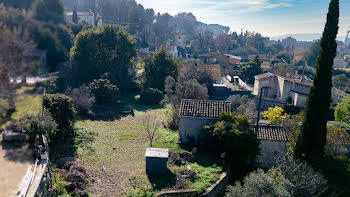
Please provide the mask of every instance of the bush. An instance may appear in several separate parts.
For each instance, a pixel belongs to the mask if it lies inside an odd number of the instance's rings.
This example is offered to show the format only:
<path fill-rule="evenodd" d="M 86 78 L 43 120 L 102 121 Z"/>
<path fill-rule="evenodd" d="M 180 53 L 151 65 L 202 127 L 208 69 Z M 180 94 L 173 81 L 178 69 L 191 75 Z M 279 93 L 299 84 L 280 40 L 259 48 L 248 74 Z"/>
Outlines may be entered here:
<path fill-rule="evenodd" d="M 81 114 L 86 114 L 90 111 L 91 111 L 93 105 L 95 101 L 95 97 L 93 96 L 91 96 L 91 92 L 89 88 L 85 85 L 84 84 L 78 88 L 73 89 L 68 91 L 69 96 L 73 99 L 73 103 L 76 110 Z"/>
<path fill-rule="evenodd" d="M 52 117 L 58 125 L 58 128 L 62 134 L 67 134 L 73 131 L 73 125 L 75 120 L 76 112 L 73 105 L 73 101 L 72 98 L 62 94 L 49 94 L 43 96 L 43 106 L 51 113 Z"/>
<path fill-rule="evenodd" d="M 107 79 L 95 79 L 89 86 L 89 88 L 91 92 L 94 96 L 98 104 L 109 103 L 115 102 L 119 94 L 119 90 L 115 85 L 111 84 L 109 80 Z"/>
<path fill-rule="evenodd" d="M 159 104 L 164 98 L 164 94 L 160 91 L 157 89 L 149 88 L 147 89 L 142 91 L 140 97 L 140 103 L 144 105 L 150 105 Z"/>
<path fill-rule="evenodd" d="M 280 125 L 281 124 L 283 119 L 288 119 L 290 116 L 287 114 L 282 113 L 285 111 L 280 107 L 277 107 L 277 106 L 273 108 L 269 107 L 268 110 L 261 113 L 263 117 L 267 119 L 268 120 L 270 124 L 276 125 Z"/>
<path fill-rule="evenodd" d="M 292 185 L 291 189 L 293 196 L 299 197 L 310 196 L 321 196 L 328 190 L 327 184 L 327 180 L 323 176 L 323 175 L 315 171 L 308 163 L 304 162 L 299 162 L 291 158 L 286 158 L 278 161 L 278 166 L 280 171 L 283 175 Z"/>
<path fill-rule="evenodd" d="M 294 196 L 290 192 L 291 183 L 286 179 L 277 171 L 273 171 L 266 174 L 260 169 L 255 172 L 250 173 L 249 175 L 245 177 L 243 181 L 244 182 L 243 186 L 240 182 L 236 182 L 234 186 L 229 186 L 225 197 L 251 197 L 255 196 L 264 197 L 289 197 Z"/>
<path fill-rule="evenodd" d="M 205 126 L 202 132 L 203 134 L 203 145 L 211 150 L 215 150 L 218 154 L 224 153 L 229 163 L 231 171 L 230 175 L 231 180 L 237 180 L 237 178 L 242 178 L 249 169 L 254 165 L 257 155 L 259 155 L 260 149 L 259 147 L 260 143 L 255 133 L 249 129 L 250 125 L 246 116 L 241 115 L 235 116 L 231 114 L 224 113 L 220 115 L 219 121 L 212 125 Z"/>
<path fill-rule="evenodd" d="M 335 119 L 336 121 L 340 121 L 345 122 L 350 124 L 350 97 L 346 97 L 335 109 Z"/>
<path fill-rule="evenodd" d="M 58 77 L 60 78 L 53 78 L 45 82 L 45 86 L 47 91 L 47 93 L 52 94 L 61 93 L 65 90 L 66 86 L 66 83 L 64 78 L 62 77 Z"/>
<path fill-rule="evenodd" d="M 31 115 L 27 115 L 23 117 L 11 124 L 11 128 L 12 127 L 14 131 L 18 131 L 19 132 L 23 130 L 27 132 L 26 133 L 29 137 L 29 141 L 34 144 L 37 135 L 42 134 L 48 137 L 51 135 L 55 135 L 54 134 L 57 128 L 57 124 L 56 123 L 51 116 L 51 114 L 45 111 L 41 117 L 41 114 Z"/>

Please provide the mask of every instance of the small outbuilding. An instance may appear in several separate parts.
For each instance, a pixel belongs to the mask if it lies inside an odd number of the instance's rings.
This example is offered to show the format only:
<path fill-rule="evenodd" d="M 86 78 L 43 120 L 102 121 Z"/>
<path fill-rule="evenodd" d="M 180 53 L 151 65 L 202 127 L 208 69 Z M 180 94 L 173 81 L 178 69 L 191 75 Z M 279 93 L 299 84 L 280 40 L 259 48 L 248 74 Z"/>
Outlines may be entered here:
<path fill-rule="evenodd" d="M 260 126 L 257 133 L 257 137 L 260 141 L 261 145 L 260 143 L 261 154 L 257 159 L 260 168 L 265 169 L 269 169 L 277 165 L 277 163 L 276 163 L 279 158 L 284 156 L 287 152 L 287 143 L 289 140 L 291 136 L 287 133 L 283 127 L 277 126 Z"/>
<path fill-rule="evenodd" d="M 167 164 L 169 154 L 169 150 L 168 149 L 156 148 L 147 148 L 146 151 L 145 155 L 146 159 L 146 173 L 149 175 L 157 175 L 164 174 L 168 171 Z"/>
<path fill-rule="evenodd" d="M 185 144 L 198 143 L 200 138 L 201 131 L 205 125 L 209 124 L 214 123 L 219 120 L 219 115 L 225 112 L 230 114 L 231 110 L 231 103 L 224 101 L 209 101 L 193 100 L 183 99 L 180 106 L 179 123 L 179 132 L 180 142 Z"/>

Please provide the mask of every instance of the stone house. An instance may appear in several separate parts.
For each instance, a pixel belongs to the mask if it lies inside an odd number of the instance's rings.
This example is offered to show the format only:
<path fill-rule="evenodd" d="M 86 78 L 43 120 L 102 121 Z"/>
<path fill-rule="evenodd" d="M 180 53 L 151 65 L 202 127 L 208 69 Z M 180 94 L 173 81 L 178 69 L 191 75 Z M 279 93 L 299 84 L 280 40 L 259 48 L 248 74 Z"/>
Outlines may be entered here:
<path fill-rule="evenodd" d="M 257 157 L 257 162 L 260 168 L 266 169 L 270 169 L 271 167 L 276 166 L 276 162 L 278 158 L 284 156 L 287 152 L 287 143 L 289 139 L 289 135 L 288 134 L 283 128 L 284 127 L 270 126 L 260 126 L 257 133 L 257 137 L 260 141 L 260 143 L 261 143 L 259 147 L 261 150 L 261 155 Z"/>
<path fill-rule="evenodd" d="M 174 34 L 174 39 L 175 45 L 180 47 L 185 48 L 186 44 L 187 36 L 184 34 L 182 34 L 177 32 L 175 33 Z"/>
<path fill-rule="evenodd" d="M 172 57 L 175 58 L 179 57 L 179 52 L 177 48 L 177 46 L 165 46 L 164 48 L 167 54 L 168 54 Z"/>
<path fill-rule="evenodd" d="M 302 107 L 305 105 L 309 91 L 312 85 L 308 83 L 293 79 L 274 74 L 270 73 L 266 73 L 255 76 L 255 80 L 253 94 L 259 98 L 262 89 L 262 95 L 264 100 L 269 100 L 270 102 L 274 102 L 282 104 L 286 104 L 289 102 L 295 106 Z"/>
<path fill-rule="evenodd" d="M 242 58 L 237 56 L 215 52 L 211 52 L 209 53 L 200 55 L 199 57 L 203 63 L 208 64 L 219 64 L 227 66 L 230 65 L 236 65 L 241 63 Z"/>
<path fill-rule="evenodd" d="M 96 25 L 95 22 L 95 18 L 97 18 L 99 17 L 94 15 L 96 14 L 94 13 L 90 10 L 91 11 L 81 12 L 77 12 L 78 16 L 78 22 L 80 23 L 84 21 L 85 22 L 93 26 L 97 26 L 98 27 L 102 26 L 102 22 L 103 21 L 99 20 Z M 67 12 L 66 14 L 66 18 L 70 21 L 72 21 L 73 13 L 74 12 Z"/>
<path fill-rule="evenodd" d="M 242 59 L 242 58 L 237 56 L 215 52 L 211 52 L 209 53 L 200 55 L 199 58 L 204 64 L 220 64 L 222 73 L 222 76 L 226 76 L 229 71 L 232 70 L 233 70 L 241 63 Z"/>
<path fill-rule="evenodd" d="M 206 125 L 216 122 L 219 118 L 220 114 L 225 112 L 230 114 L 231 110 L 231 103 L 224 101 L 209 101 L 193 100 L 183 99 L 181 102 L 179 116 L 179 137 L 180 142 L 185 144 L 192 143 L 198 143 L 201 133 L 202 128 Z"/>

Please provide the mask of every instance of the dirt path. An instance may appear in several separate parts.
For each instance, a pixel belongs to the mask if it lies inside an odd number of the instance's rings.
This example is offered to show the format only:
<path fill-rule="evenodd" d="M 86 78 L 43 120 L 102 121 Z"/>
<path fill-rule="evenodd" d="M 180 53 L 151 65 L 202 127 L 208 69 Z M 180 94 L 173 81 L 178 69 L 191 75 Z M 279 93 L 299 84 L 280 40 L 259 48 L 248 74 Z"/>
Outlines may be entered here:
<path fill-rule="evenodd" d="M 20 147 L 15 147 L 11 144 L 9 144 L 3 141 L 2 136 L 0 136 L 0 193 L 0 197 L 9 197 L 16 196 L 17 191 L 21 182 L 27 171 L 28 167 L 32 165 L 33 163 L 32 151 L 28 147 L 28 145 L 24 145 Z"/>

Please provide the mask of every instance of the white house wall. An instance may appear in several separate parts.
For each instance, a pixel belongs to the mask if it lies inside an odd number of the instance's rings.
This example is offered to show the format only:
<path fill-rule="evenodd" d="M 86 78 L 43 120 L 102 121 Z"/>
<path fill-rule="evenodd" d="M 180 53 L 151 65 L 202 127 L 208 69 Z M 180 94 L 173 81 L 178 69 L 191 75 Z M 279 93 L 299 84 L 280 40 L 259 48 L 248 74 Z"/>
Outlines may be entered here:
<path fill-rule="evenodd" d="M 179 134 L 181 142 L 185 144 L 193 142 L 191 141 L 193 138 L 194 142 L 198 142 L 200 137 L 201 131 L 205 125 L 208 125 L 217 121 L 217 119 L 198 118 L 192 117 L 180 117 L 179 124 Z"/>
<path fill-rule="evenodd" d="M 287 149 L 286 142 L 280 141 L 276 141 L 260 140 L 261 143 L 259 147 L 261 148 L 261 156 L 258 156 L 257 161 L 260 168 L 265 169 L 269 169 L 274 166 L 276 166 L 276 163 L 277 159 L 283 156 L 287 153 Z"/>

